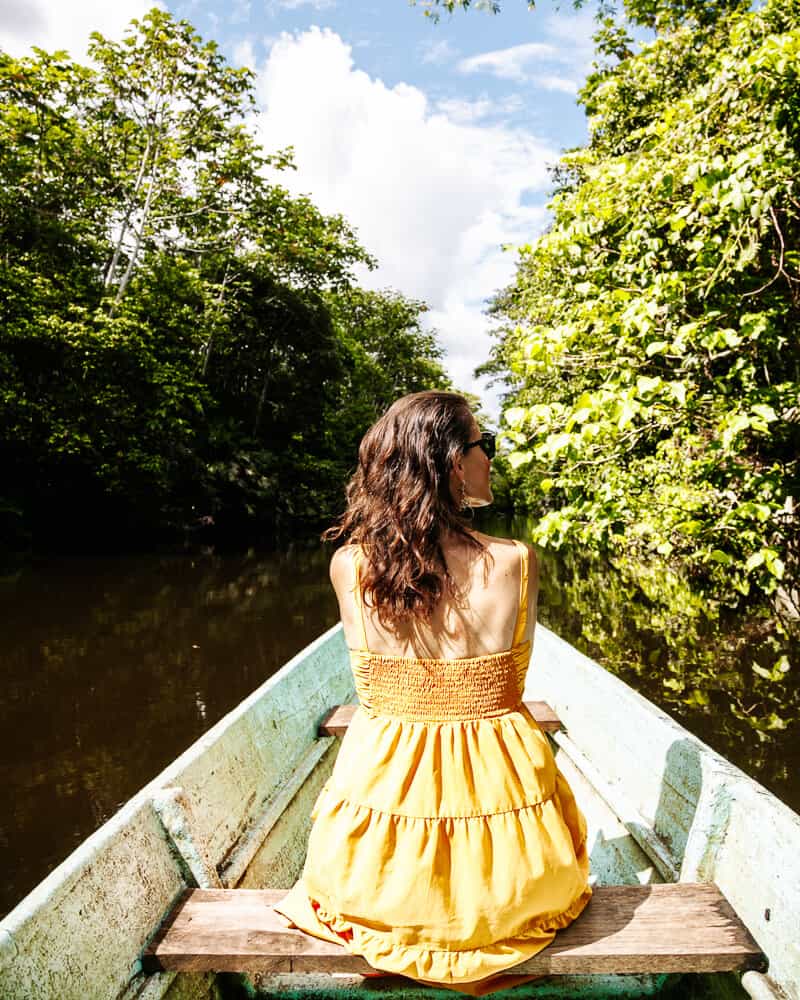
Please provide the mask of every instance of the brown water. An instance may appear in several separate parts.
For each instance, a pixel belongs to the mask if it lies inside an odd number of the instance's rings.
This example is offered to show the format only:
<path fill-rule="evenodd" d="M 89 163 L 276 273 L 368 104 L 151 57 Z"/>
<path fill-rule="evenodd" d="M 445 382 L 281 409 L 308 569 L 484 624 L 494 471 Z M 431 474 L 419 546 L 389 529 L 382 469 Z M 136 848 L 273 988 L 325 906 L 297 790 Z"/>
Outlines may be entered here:
<path fill-rule="evenodd" d="M 0 776 L 4 804 L 0 817 L 0 848 L 7 863 L 0 885 L 0 914 L 7 912 L 83 840 L 168 763 L 298 651 L 337 620 L 338 612 L 327 577 L 327 554 L 314 542 L 276 554 L 217 555 L 213 554 L 42 559 L 0 583 L 0 657 L 4 682 L 0 697 Z M 665 694 L 657 668 L 642 672 L 613 661 L 620 658 L 616 646 L 608 663 L 638 689 L 664 707 L 699 736 L 755 776 L 795 809 L 800 808 L 800 743 L 796 726 L 764 739 L 710 697 L 707 705 L 684 706 Z M 548 556 L 544 561 L 539 619 L 564 637 L 602 660 L 588 609 L 564 602 L 569 574 L 577 572 L 568 562 Z M 594 566 L 594 592 L 608 592 L 609 568 Z M 635 644 L 659 653 L 658 637 L 636 637 Z M 500 535 L 510 526 L 496 520 L 490 527 Z"/>

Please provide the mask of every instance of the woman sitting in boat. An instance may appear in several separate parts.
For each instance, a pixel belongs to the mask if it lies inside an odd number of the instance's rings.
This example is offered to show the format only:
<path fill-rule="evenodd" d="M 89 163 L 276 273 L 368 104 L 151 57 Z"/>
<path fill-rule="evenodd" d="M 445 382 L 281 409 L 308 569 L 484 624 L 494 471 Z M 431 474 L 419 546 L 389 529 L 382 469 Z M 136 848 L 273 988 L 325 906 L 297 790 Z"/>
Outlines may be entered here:
<path fill-rule="evenodd" d="M 590 898 L 585 824 L 566 781 L 557 769 L 547 739 L 521 701 L 536 620 L 538 573 L 535 552 L 524 543 L 484 535 L 469 526 L 464 511 L 491 502 L 490 469 L 495 437 L 481 432 L 463 396 L 433 390 L 402 397 L 369 429 L 360 446 L 358 468 L 347 488 L 347 511 L 326 537 L 346 541 L 331 560 L 331 577 L 337 596 L 360 704 L 342 744 L 333 772 L 317 800 L 303 877 L 277 908 L 294 926 L 364 957 L 374 969 L 479 996 L 533 978 L 505 972 L 545 948 L 582 910 Z"/>

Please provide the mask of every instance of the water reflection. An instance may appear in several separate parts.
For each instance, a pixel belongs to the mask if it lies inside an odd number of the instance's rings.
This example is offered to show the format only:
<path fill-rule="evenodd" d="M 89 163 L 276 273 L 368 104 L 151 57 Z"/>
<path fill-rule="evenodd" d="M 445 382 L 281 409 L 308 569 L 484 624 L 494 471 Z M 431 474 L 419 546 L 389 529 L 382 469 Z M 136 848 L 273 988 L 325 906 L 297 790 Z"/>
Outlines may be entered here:
<path fill-rule="evenodd" d="M 6 912 L 80 842 L 178 754 L 339 616 L 327 576 L 327 557 L 317 544 L 274 555 L 142 557 L 67 559 L 38 564 L 2 586 L 3 627 L 0 639 L 4 684 L 0 707 L 0 774 L 6 806 L 0 818 L 0 849 L 14 861 L 0 885 L 0 911 Z"/>

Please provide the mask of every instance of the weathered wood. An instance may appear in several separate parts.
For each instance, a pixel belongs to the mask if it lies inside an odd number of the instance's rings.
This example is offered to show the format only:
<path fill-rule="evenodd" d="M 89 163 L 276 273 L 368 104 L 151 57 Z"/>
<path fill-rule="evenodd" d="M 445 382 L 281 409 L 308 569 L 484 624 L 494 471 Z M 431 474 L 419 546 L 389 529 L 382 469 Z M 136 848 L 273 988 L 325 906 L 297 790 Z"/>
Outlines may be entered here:
<path fill-rule="evenodd" d="M 514 968 L 515 972 L 551 974 L 718 972 L 764 967 L 762 952 L 715 885 L 677 884 L 597 887 L 588 908 L 541 953 Z M 365 960 L 336 945 L 288 928 L 272 908 L 284 895 L 283 891 L 190 889 L 185 893 L 142 958 L 145 971 L 292 972 L 364 973 L 371 970 Z"/>
<path fill-rule="evenodd" d="M 346 704 L 334 707 L 325 717 L 321 723 L 319 729 L 320 735 L 335 736 L 343 737 L 359 705 L 353 704 Z M 559 719 L 550 706 L 545 701 L 527 701 L 523 703 L 531 713 L 539 726 L 545 731 L 556 731 L 563 728 Z"/>
<path fill-rule="evenodd" d="M 153 795 L 153 806 L 170 840 L 178 860 L 188 871 L 198 886 L 204 888 L 222 888 L 223 884 L 201 838 L 197 832 L 197 826 L 190 800 L 181 787 L 170 787 L 159 791 Z"/>
<path fill-rule="evenodd" d="M 303 756 L 285 782 L 267 803 L 262 813 L 243 837 L 233 845 L 227 856 L 218 867 L 219 876 L 221 883 L 220 887 L 233 888 L 238 884 L 260 848 L 275 825 L 283 815 L 287 807 L 298 791 L 332 744 L 333 739 L 324 737 L 315 741 Z"/>

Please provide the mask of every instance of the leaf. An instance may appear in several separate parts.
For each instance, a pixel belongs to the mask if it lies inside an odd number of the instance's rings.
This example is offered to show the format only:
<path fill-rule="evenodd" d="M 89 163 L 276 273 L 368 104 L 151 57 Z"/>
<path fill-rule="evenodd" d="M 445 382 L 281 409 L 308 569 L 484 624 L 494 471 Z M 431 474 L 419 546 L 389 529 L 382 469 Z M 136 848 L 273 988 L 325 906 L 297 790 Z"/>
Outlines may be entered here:
<path fill-rule="evenodd" d="M 641 395 L 645 395 L 652 392 L 660 386 L 662 382 L 660 377 L 639 376 L 637 379 L 637 392 Z"/>
<path fill-rule="evenodd" d="M 768 572 L 778 580 L 783 579 L 785 570 L 785 564 L 774 550 L 769 549 L 765 551 L 764 561 Z"/>
<path fill-rule="evenodd" d="M 765 562 L 765 553 L 763 549 L 752 554 L 747 560 L 745 564 L 745 571 L 750 572 Z"/>
<path fill-rule="evenodd" d="M 718 549 L 713 549 L 710 554 L 711 559 L 723 565 L 732 565 L 733 559 L 730 554 Z"/>
<path fill-rule="evenodd" d="M 522 407 L 512 407 L 504 411 L 503 418 L 509 426 L 516 429 L 522 425 L 527 415 L 527 410 Z"/>
<path fill-rule="evenodd" d="M 622 404 L 617 421 L 617 425 L 618 429 L 623 430 L 632 423 L 638 409 L 629 401 L 627 401 Z"/>
<path fill-rule="evenodd" d="M 685 404 L 687 387 L 685 382 L 681 381 L 675 381 L 667 383 L 667 388 L 669 392 L 678 403 L 682 406 Z"/>
<path fill-rule="evenodd" d="M 508 460 L 511 468 L 515 470 L 526 464 L 530 463 L 533 458 L 533 453 L 530 451 L 513 451 L 508 456 Z"/>
<path fill-rule="evenodd" d="M 751 410 L 767 422 L 772 422 L 778 419 L 776 412 L 771 406 L 764 404 L 756 404 L 751 407 Z"/>

